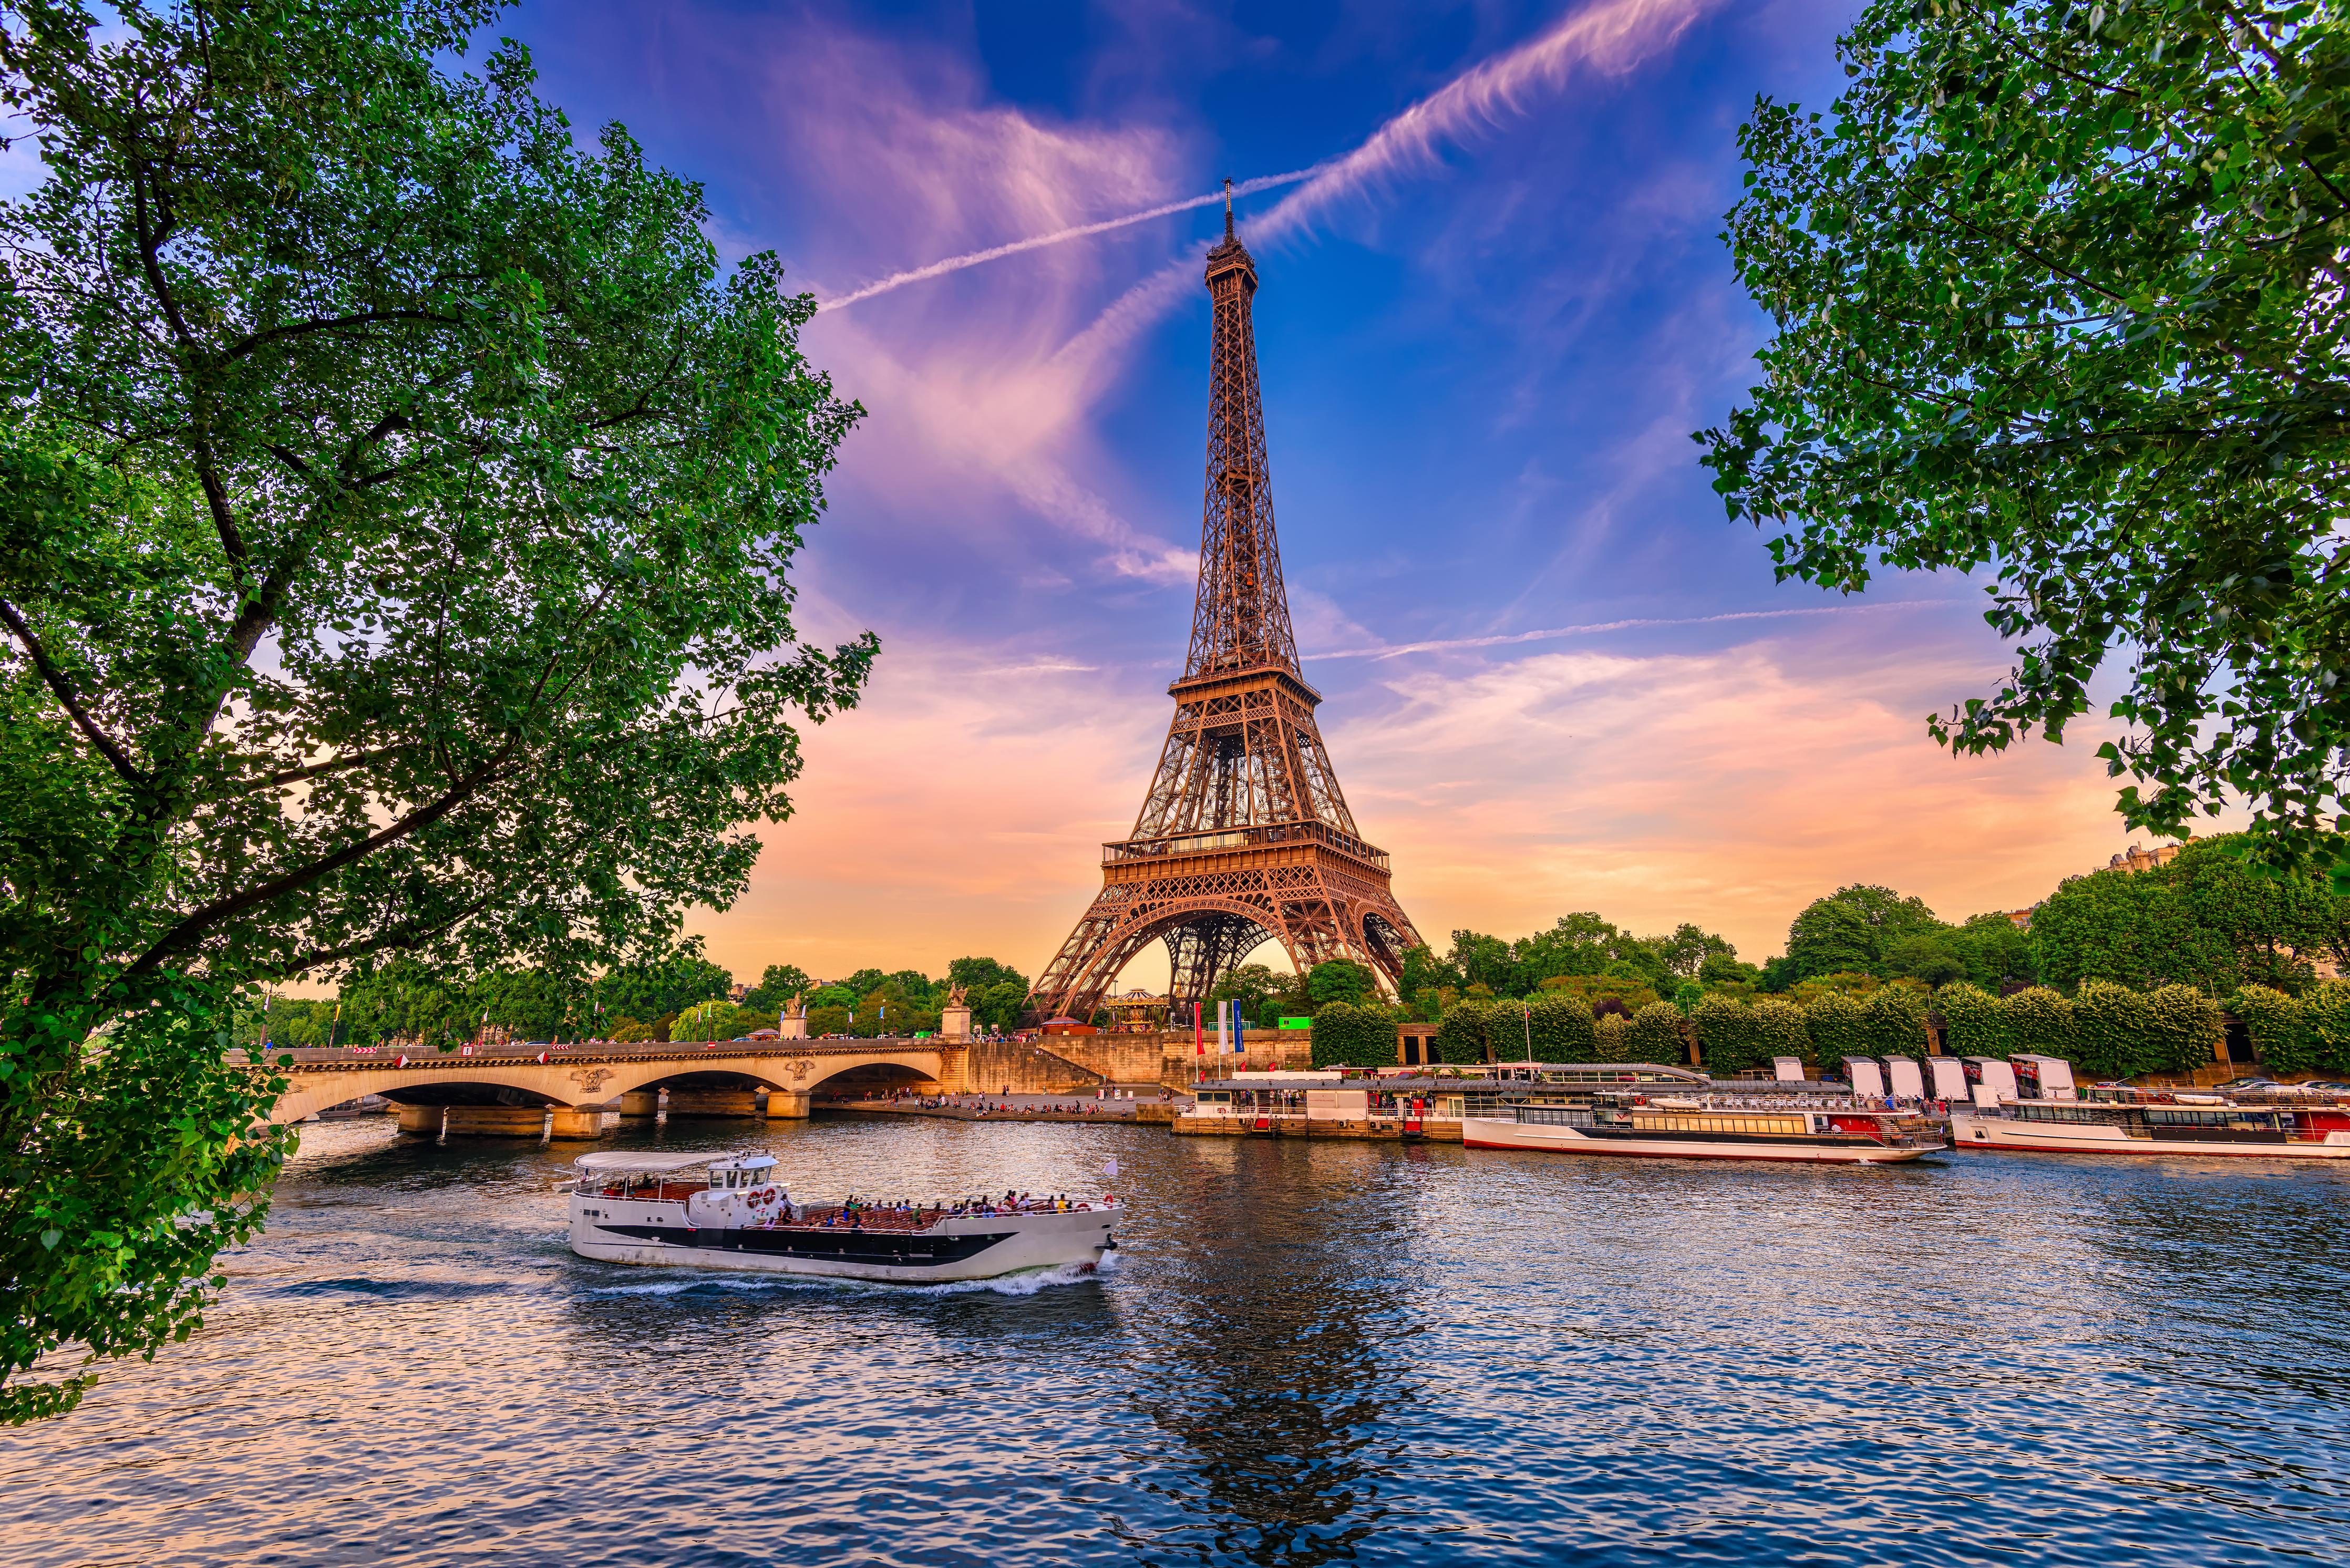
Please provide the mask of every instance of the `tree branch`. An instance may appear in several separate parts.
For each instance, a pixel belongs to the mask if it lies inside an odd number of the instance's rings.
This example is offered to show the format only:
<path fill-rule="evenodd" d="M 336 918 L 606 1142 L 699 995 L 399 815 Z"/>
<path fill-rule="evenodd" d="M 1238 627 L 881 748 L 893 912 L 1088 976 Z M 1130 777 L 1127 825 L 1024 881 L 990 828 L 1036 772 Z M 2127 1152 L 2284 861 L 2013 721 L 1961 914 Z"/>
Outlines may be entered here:
<path fill-rule="evenodd" d="M 505 752 L 435 800 L 367 837 L 312 863 L 203 907 L 185 917 L 128 967 L 120 978 L 127 981 L 147 974 L 173 954 L 186 950 L 211 929 L 233 917 L 293 892 L 429 826 L 485 788 L 515 775 L 499 768 L 513 749 L 511 743 Z"/>
<path fill-rule="evenodd" d="M 229 346 L 216 357 L 216 362 L 224 364 L 234 361 L 267 344 L 314 332 L 364 326 L 389 321 L 422 321 L 449 326 L 460 325 L 456 318 L 421 310 L 388 310 L 364 312 L 335 318 L 322 318 L 290 324 L 251 334 Z"/>
<path fill-rule="evenodd" d="M 101 753 L 124 781 L 143 793 L 151 782 L 131 763 L 126 753 L 97 725 L 75 696 L 64 672 L 49 659 L 35 634 L 12 604 L 0 599 L 0 616 L 25 648 L 35 667 L 59 702 L 91 745 Z"/>

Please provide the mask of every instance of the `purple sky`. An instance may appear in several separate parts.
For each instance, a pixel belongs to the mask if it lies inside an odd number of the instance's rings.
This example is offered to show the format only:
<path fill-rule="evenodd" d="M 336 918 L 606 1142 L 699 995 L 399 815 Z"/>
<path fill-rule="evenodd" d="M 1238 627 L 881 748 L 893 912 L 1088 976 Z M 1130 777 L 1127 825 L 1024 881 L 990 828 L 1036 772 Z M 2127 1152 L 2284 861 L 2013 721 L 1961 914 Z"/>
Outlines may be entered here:
<path fill-rule="evenodd" d="M 1243 199 L 1240 224 L 1261 269 L 1256 319 L 1276 510 L 1298 638 L 1339 774 L 1365 833 L 1393 853 L 1399 898 L 1436 946 L 1459 926 L 1515 936 L 1585 908 L 1645 932 L 1692 919 L 1763 958 L 1810 898 L 1857 879 L 1921 894 L 1946 919 L 2027 904 L 2125 845 L 2092 732 L 1991 761 L 1955 763 L 1925 736 L 1925 712 L 1981 690 L 2010 662 L 1963 579 L 1895 576 L 1858 601 L 1773 583 L 1759 536 L 1725 522 L 1687 432 L 1720 421 L 1748 382 L 1764 324 L 1735 283 L 1717 232 L 1741 185 L 1734 131 L 1758 92 L 1825 106 L 1841 79 L 1830 50 L 1848 5 L 1678 1 L 1197 9 L 1178 4 L 821 6 L 564 2 L 524 6 L 499 29 L 531 45 L 547 93 L 585 130 L 619 119 L 660 163 L 703 181 L 723 252 L 778 251 L 797 282 L 828 301 L 927 265 L 1317 165 L 1322 173 Z M 910 282 L 820 314 L 806 347 L 870 413 L 849 442 L 800 577 L 813 635 L 875 628 L 885 647 L 868 705 L 812 735 L 798 819 L 777 830 L 744 900 L 692 922 L 738 975 L 785 960 L 821 974 L 991 954 L 1035 975 L 1099 885 L 1096 846 L 1128 832 L 1164 730 L 1187 632 L 1200 517 L 1208 317 L 1198 259 L 1222 213 L 1207 205 Z M 1128 978 L 1164 980 L 1155 950 Z"/>

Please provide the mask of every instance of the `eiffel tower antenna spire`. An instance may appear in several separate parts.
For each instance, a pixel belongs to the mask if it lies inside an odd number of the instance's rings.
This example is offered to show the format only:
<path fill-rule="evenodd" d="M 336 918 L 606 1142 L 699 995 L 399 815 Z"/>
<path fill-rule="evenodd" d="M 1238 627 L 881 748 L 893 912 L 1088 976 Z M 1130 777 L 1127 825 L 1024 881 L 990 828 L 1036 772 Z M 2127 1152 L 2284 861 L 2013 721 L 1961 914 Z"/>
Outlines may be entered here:
<path fill-rule="evenodd" d="M 1363 962 L 1391 993 L 1398 988 L 1404 953 L 1420 940 L 1391 893 L 1388 856 L 1362 839 L 1341 791 L 1314 717 L 1322 696 L 1303 680 L 1286 599 L 1273 511 L 1253 325 L 1256 266 L 1233 230 L 1227 180 L 1226 237 L 1207 254 L 1204 279 L 1213 308 L 1201 552 L 1192 628 L 1182 676 L 1169 687 L 1177 711 L 1131 837 L 1103 846 L 1104 888 L 1037 982 L 1038 1014 L 1089 1020 L 1123 969 L 1151 940 L 1169 948 L 1173 1002 L 1205 1002 L 1217 983 L 1265 940 L 1279 943 L 1300 973 L 1328 959 Z"/>

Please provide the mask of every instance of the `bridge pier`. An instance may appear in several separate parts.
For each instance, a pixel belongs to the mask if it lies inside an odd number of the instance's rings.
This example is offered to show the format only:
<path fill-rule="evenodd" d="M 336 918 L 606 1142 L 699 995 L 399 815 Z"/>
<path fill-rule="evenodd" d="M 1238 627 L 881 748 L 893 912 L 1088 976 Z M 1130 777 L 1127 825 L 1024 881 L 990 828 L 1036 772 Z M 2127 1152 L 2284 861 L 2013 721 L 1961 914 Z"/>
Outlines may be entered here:
<path fill-rule="evenodd" d="M 801 1119 L 810 1116 L 810 1095 L 806 1092 L 772 1089 L 768 1091 L 765 1115 L 768 1119 Z"/>
<path fill-rule="evenodd" d="M 399 1130 L 404 1134 L 438 1137 L 442 1130 L 443 1107 L 437 1105 L 413 1105 L 399 1104 L 397 1107 Z"/>
<path fill-rule="evenodd" d="M 603 1111 L 600 1106 L 571 1107 L 558 1106 L 551 1108 L 547 1136 L 552 1139 L 597 1139 L 603 1135 Z"/>
<path fill-rule="evenodd" d="M 680 1117 L 749 1117 L 758 1116 L 754 1091 L 750 1089 L 671 1089 L 668 1093 L 668 1114 L 672 1119 Z"/>
<path fill-rule="evenodd" d="M 624 1117 L 653 1118 L 659 1115 L 660 1090 L 654 1089 L 623 1093 L 619 1097 L 619 1114 Z"/>
<path fill-rule="evenodd" d="M 548 1111 L 543 1106 L 452 1106 L 445 1107 L 444 1137 L 492 1137 L 539 1138 L 545 1133 Z"/>

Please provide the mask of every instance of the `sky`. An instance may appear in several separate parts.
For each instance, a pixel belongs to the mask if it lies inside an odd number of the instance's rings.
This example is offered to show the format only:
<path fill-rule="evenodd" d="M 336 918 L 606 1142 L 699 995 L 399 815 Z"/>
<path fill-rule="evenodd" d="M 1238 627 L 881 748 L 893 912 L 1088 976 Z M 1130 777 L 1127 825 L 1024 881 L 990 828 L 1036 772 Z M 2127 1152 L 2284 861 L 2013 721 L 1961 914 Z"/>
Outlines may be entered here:
<path fill-rule="evenodd" d="M 564 0 L 523 5 L 493 30 L 530 46 L 547 96 L 583 130 L 619 120 L 659 163 L 704 182 L 713 240 L 729 260 L 768 249 L 822 302 L 803 347 L 866 415 L 847 442 L 797 573 L 806 636 L 827 642 L 870 628 L 884 648 L 864 703 L 808 733 L 795 818 L 771 828 L 746 895 L 688 923 L 742 980 L 785 961 L 822 977 L 988 955 L 1035 976 L 1099 888 L 1098 844 L 1128 834 L 1165 732 L 1191 617 L 1203 469 L 1209 315 L 1200 258 L 1222 222 L 1220 181 L 1261 182 L 1237 206 L 1261 278 L 1255 321 L 1276 519 L 1303 660 L 1339 777 L 1363 833 L 1390 852 L 1401 906 L 1440 950 L 1458 928 L 1518 937 L 1585 909 L 1643 934 L 1691 919 L 1762 961 L 1810 899 L 1856 880 L 1921 896 L 1945 919 L 2028 905 L 2126 846 L 2090 724 L 1997 758 L 1954 760 L 1926 734 L 1927 713 L 1990 689 L 2013 657 L 1982 621 L 1983 588 L 1954 575 L 1890 575 L 1856 599 L 1773 580 L 1761 535 L 1727 522 L 1689 432 L 1720 422 L 1751 383 L 1768 323 L 1739 288 L 1719 231 L 1742 186 L 1736 132 L 1759 93 L 1825 108 L 1842 79 L 1831 47 L 1856 7 L 1801 0 L 1590 0 L 1295 6 L 1125 3 L 790 5 Z M 1126 979 L 1164 983 L 1156 947 Z"/>

